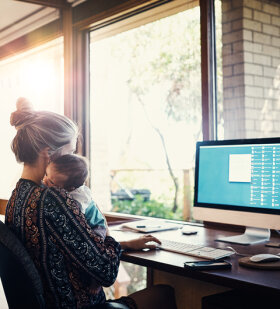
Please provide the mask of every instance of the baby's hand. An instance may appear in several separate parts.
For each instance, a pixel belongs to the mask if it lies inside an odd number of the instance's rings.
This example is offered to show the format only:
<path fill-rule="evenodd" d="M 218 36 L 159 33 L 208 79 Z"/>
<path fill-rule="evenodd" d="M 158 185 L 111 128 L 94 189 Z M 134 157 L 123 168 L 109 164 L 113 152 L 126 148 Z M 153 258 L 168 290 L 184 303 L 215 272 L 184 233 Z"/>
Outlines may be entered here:
<path fill-rule="evenodd" d="M 45 175 L 42 181 L 43 184 L 48 187 L 52 187 L 53 185 L 49 180 L 47 176 Z"/>

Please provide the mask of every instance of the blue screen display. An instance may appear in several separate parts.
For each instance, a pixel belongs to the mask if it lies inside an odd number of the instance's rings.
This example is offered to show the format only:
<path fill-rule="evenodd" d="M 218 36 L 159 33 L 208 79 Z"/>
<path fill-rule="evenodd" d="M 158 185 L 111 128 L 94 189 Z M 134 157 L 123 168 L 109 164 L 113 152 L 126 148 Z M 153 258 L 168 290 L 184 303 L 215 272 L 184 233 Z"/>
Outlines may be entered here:
<path fill-rule="evenodd" d="M 199 163 L 197 191 L 197 203 L 203 203 L 251 207 L 267 209 L 280 209 L 280 144 L 257 144 L 255 145 L 212 145 L 200 146 L 199 155 Z"/>

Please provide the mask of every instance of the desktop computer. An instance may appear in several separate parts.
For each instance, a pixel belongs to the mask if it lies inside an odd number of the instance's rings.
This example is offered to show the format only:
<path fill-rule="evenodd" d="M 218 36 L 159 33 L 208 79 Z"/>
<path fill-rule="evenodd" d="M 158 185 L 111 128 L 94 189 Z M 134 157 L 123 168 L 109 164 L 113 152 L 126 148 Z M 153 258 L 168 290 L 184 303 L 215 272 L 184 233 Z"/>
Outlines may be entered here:
<path fill-rule="evenodd" d="M 199 220 L 246 226 L 246 230 L 244 234 L 231 237 L 221 238 L 216 240 L 247 245 L 268 241 L 270 237 L 270 229 L 280 230 L 280 138 L 261 138 L 259 139 L 248 139 L 198 142 L 196 150 L 195 183 L 194 206 L 194 218 Z"/>

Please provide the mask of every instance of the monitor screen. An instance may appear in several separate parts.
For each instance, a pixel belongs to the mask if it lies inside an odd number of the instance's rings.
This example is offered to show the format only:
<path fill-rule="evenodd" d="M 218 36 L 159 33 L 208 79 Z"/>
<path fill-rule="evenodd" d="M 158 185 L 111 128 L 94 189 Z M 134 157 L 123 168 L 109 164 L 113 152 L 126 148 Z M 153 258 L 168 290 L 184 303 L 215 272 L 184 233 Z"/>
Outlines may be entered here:
<path fill-rule="evenodd" d="M 280 138 L 268 138 L 262 139 L 233 140 L 198 142 L 196 154 L 195 187 L 195 193 L 194 202 L 195 206 L 231 210 L 273 214 L 280 214 Z"/>

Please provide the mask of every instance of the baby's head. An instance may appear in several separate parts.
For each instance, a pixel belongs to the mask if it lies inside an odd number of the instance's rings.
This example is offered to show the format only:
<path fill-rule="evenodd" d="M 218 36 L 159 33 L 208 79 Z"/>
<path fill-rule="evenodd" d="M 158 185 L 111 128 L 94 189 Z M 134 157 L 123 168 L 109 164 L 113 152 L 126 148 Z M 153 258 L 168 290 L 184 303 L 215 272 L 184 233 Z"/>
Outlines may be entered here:
<path fill-rule="evenodd" d="M 45 185 L 50 186 L 57 186 L 66 189 L 67 191 L 71 191 L 83 185 L 86 180 L 88 176 L 88 163 L 86 158 L 79 155 L 73 154 L 68 154 L 59 157 L 54 160 L 50 162 L 46 169 L 46 174 L 43 181 Z"/>

